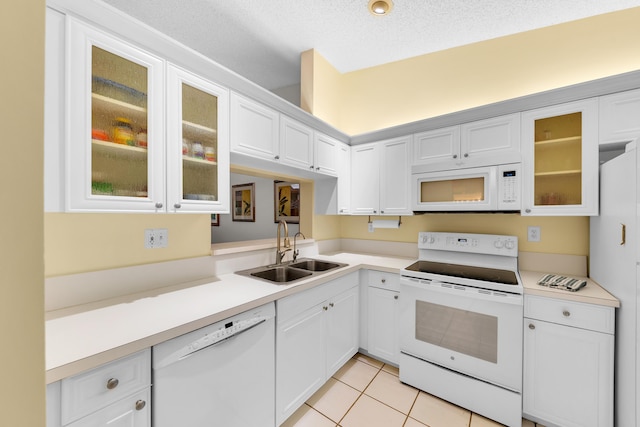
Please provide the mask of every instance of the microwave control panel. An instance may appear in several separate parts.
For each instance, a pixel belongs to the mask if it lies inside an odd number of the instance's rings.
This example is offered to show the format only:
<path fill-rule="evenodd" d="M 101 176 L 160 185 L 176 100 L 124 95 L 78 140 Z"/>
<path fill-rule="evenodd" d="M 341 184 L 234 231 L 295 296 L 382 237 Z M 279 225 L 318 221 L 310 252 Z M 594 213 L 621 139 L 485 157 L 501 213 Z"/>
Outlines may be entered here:
<path fill-rule="evenodd" d="M 500 165 L 498 168 L 498 209 L 513 210 L 520 210 L 521 206 L 521 191 L 522 183 L 521 176 L 522 176 L 520 164 L 510 164 L 506 165 Z"/>

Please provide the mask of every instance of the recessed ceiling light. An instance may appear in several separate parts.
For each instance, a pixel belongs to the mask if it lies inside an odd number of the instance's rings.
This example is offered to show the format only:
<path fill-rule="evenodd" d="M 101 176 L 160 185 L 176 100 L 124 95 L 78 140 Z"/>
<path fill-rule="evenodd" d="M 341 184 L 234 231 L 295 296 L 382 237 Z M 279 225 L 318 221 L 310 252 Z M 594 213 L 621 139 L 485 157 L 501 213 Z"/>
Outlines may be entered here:
<path fill-rule="evenodd" d="M 390 0 L 370 0 L 368 6 L 370 13 L 376 16 L 383 16 L 389 14 L 393 7 L 393 2 Z"/>

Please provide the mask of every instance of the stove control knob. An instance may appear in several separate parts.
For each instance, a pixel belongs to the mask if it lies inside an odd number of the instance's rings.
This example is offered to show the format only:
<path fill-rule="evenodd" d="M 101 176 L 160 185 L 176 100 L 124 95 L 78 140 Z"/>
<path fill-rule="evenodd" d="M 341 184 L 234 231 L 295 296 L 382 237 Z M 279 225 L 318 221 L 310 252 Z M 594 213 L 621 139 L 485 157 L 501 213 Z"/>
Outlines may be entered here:
<path fill-rule="evenodd" d="M 500 249 L 504 246 L 504 242 L 500 240 L 496 240 L 494 243 L 494 246 L 499 249 Z"/>
<path fill-rule="evenodd" d="M 505 243 L 505 248 L 510 250 L 515 248 L 515 243 L 511 240 L 507 240 Z"/>

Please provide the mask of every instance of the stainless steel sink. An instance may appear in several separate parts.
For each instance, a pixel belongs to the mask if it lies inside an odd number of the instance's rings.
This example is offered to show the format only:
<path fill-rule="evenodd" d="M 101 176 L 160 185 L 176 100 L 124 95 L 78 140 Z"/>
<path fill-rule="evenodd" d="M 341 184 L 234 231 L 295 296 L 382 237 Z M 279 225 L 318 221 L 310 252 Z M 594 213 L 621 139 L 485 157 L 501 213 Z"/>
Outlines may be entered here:
<path fill-rule="evenodd" d="M 311 272 L 288 267 L 289 266 L 280 266 L 271 268 L 250 273 L 250 275 L 271 281 L 280 283 L 285 282 L 289 282 L 303 278 L 312 275 Z"/>
<path fill-rule="evenodd" d="M 264 266 L 236 272 L 236 274 L 248 276 L 277 284 L 289 284 L 316 275 L 320 275 L 337 268 L 343 267 L 349 264 L 330 262 L 305 258 L 292 263 Z"/>
<path fill-rule="evenodd" d="M 323 261 L 312 259 L 307 259 L 290 265 L 290 267 L 295 268 L 316 272 L 325 271 L 340 267 L 342 264 L 336 263 Z"/>

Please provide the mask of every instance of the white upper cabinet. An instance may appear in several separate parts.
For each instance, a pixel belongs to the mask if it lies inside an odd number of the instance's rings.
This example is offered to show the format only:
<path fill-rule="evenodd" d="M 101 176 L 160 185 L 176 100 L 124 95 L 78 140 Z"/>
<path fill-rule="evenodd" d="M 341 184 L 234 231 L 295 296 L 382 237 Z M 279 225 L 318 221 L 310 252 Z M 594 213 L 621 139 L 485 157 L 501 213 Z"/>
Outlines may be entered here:
<path fill-rule="evenodd" d="M 158 58 L 68 17 L 69 64 L 67 77 L 68 93 L 68 112 L 65 162 L 67 166 L 65 208 L 70 211 L 163 211 L 165 207 L 165 177 L 164 156 L 165 146 L 163 122 L 164 104 L 164 62 Z"/>
<path fill-rule="evenodd" d="M 168 87 L 167 154 L 168 210 L 178 212 L 228 212 L 229 188 L 228 105 L 229 99 L 228 90 L 172 65 L 168 65 Z"/>
<path fill-rule="evenodd" d="M 321 133 L 315 131 L 314 136 L 314 144 L 315 148 L 314 157 L 314 167 L 317 173 L 334 176 L 338 176 L 340 149 L 340 142 L 335 139 Z"/>
<path fill-rule="evenodd" d="M 283 164 L 292 166 L 303 169 L 314 170 L 314 133 L 313 129 L 305 125 L 286 116 L 281 115 L 280 122 L 280 133 L 279 154 L 277 158 Z"/>
<path fill-rule="evenodd" d="M 337 172 L 338 176 L 337 183 L 337 213 L 341 215 L 350 214 L 351 212 L 351 147 L 344 143 L 339 143 L 337 147 Z"/>
<path fill-rule="evenodd" d="M 640 88 L 639 90 L 627 91 L 604 96 L 599 98 L 599 144 L 603 145 L 630 141 L 636 138 L 640 137 Z"/>
<path fill-rule="evenodd" d="M 242 96 L 232 92 L 230 98 L 231 151 L 269 160 L 277 160 L 279 156 L 279 113 L 273 110 Z"/>
<path fill-rule="evenodd" d="M 229 211 L 228 94 L 227 90 L 179 68 L 126 42 L 67 17 L 68 29 L 68 65 L 66 77 L 67 94 L 64 100 L 68 111 L 64 135 L 64 159 L 46 160 L 59 165 L 47 168 L 65 175 L 57 184 L 63 188 L 60 206 L 51 210 L 121 212 L 201 212 L 224 213 Z"/>
<path fill-rule="evenodd" d="M 522 113 L 523 169 L 523 192 L 522 215 L 551 215 L 555 216 L 568 215 L 598 215 L 598 99 L 589 99 L 528 111 Z"/>
<path fill-rule="evenodd" d="M 516 113 L 445 128 L 418 133 L 414 135 L 413 165 L 429 165 L 433 171 L 509 163 L 520 162 L 520 114 Z"/>
<path fill-rule="evenodd" d="M 403 215 L 412 214 L 410 203 L 410 182 L 409 159 L 411 151 L 411 137 L 407 136 L 374 143 L 358 145 L 351 148 L 351 213 L 367 215 Z"/>

